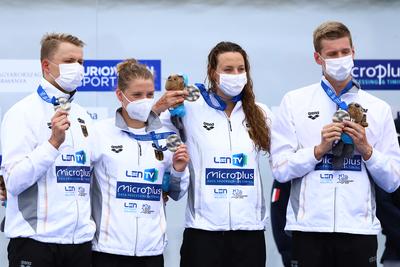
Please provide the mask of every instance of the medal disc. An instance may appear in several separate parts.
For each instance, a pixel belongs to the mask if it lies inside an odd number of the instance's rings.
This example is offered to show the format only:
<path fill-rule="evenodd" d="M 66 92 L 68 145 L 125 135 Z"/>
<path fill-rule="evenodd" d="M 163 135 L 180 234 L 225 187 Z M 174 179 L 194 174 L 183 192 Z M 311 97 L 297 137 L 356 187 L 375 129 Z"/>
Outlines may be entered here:
<path fill-rule="evenodd" d="M 350 120 L 350 116 L 348 112 L 344 110 L 340 109 L 338 110 L 334 113 L 333 118 L 332 117 L 333 122 L 343 122 L 345 120 Z"/>
<path fill-rule="evenodd" d="M 178 148 L 182 143 L 182 142 L 179 136 L 175 134 L 171 134 L 173 135 L 169 135 L 166 140 L 166 145 L 169 151 L 174 152 L 175 152 L 179 149 Z"/>
<path fill-rule="evenodd" d="M 59 109 L 63 110 L 68 112 L 71 108 L 71 104 L 68 100 L 67 98 L 61 97 L 58 99 L 58 103 L 60 103 L 54 107 L 56 111 Z"/>
<path fill-rule="evenodd" d="M 193 86 L 189 86 L 187 87 L 186 88 L 187 92 L 188 90 L 189 95 L 185 97 L 186 100 L 192 102 L 196 101 L 200 96 L 200 90 L 197 88 Z"/>

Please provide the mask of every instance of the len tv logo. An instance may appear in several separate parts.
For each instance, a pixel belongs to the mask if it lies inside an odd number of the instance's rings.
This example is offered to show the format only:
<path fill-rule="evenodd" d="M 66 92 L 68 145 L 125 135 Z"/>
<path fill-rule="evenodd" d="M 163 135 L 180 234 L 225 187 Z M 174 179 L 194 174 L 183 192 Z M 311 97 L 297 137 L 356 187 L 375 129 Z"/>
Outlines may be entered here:
<path fill-rule="evenodd" d="M 84 164 L 86 163 L 86 155 L 85 151 L 81 150 L 82 151 L 79 151 L 74 154 L 62 154 L 62 161 L 67 161 L 65 162 L 72 161 L 83 165 Z"/>
<path fill-rule="evenodd" d="M 138 178 L 142 179 L 142 178 L 146 181 L 153 182 L 157 181 L 158 177 L 158 170 L 154 168 L 150 169 L 146 169 L 142 172 L 143 171 L 130 170 L 126 170 L 126 177 L 133 178 Z"/>
<path fill-rule="evenodd" d="M 247 164 L 247 155 L 243 153 L 238 153 L 240 154 L 235 154 L 231 156 L 233 157 L 214 157 L 214 163 L 219 164 L 231 164 L 235 166 L 242 167 L 246 166 Z"/>

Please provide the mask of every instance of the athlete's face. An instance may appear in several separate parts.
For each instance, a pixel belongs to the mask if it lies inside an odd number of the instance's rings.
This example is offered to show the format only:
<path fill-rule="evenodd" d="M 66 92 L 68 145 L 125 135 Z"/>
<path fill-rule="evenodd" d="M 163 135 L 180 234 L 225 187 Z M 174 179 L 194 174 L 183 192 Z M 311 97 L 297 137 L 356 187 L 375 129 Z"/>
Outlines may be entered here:
<path fill-rule="evenodd" d="M 129 103 L 128 100 L 131 102 L 137 100 L 138 100 L 146 98 L 154 98 L 154 83 L 152 79 L 136 79 L 134 80 L 133 80 L 128 83 L 128 87 L 123 91 L 118 88 L 116 91 L 117 97 L 119 101 L 123 103 L 123 106 L 125 106 Z M 127 98 L 123 97 L 122 92 L 126 97 Z"/>
<path fill-rule="evenodd" d="M 83 63 L 83 48 L 67 42 L 61 42 L 55 52 L 47 59 L 43 59 L 41 63 L 44 76 L 48 81 L 57 87 L 58 86 L 54 79 L 60 76 L 59 66 L 57 65 L 61 64 L 78 63 L 82 65 Z"/>
<path fill-rule="evenodd" d="M 321 49 L 320 53 L 316 52 L 314 52 L 314 57 L 317 64 L 322 65 L 324 65 L 323 66 L 325 70 L 324 59 L 340 58 L 343 57 L 350 55 L 353 55 L 353 60 L 354 58 L 354 49 L 351 45 L 350 43 L 350 39 L 348 37 L 344 37 L 339 39 L 329 40 L 325 39 L 321 40 L 321 45 L 322 49 Z"/>
<path fill-rule="evenodd" d="M 243 56 L 238 52 L 226 52 L 218 55 L 217 60 L 217 66 L 215 72 L 215 78 L 218 83 L 219 80 L 219 73 L 232 74 L 240 74 L 245 72 L 245 64 Z"/>

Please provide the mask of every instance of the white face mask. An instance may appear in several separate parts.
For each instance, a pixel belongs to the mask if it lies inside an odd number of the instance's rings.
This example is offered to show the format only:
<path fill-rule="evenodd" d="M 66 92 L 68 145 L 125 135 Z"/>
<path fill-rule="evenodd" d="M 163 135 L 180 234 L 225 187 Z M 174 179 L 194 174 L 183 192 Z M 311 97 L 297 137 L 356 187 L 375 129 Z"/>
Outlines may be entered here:
<path fill-rule="evenodd" d="M 330 76 L 332 78 L 337 81 L 343 81 L 347 79 L 350 76 L 352 68 L 353 68 L 354 64 L 353 60 L 352 55 L 342 57 L 338 58 L 327 59 L 323 59 L 325 62 L 325 68 L 326 74 Z"/>
<path fill-rule="evenodd" d="M 129 117 L 134 120 L 143 121 L 141 122 L 146 122 L 152 109 L 154 102 L 154 98 L 146 98 L 133 101 L 130 101 L 122 92 L 123 97 L 130 103 L 124 108 L 127 112 Z"/>
<path fill-rule="evenodd" d="M 59 77 L 55 78 L 50 74 L 55 80 L 56 83 L 64 90 L 68 92 L 72 92 L 72 91 L 76 90 L 76 88 L 82 85 L 82 81 L 84 76 L 84 69 L 82 65 L 78 63 L 65 63 L 63 64 L 59 64 L 59 70 L 60 74 Z M 50 62 L 54 65 L 55 63 Z"/>
<path fill-rule="evenodd" d="M 247 83 L 247 76 L 245 71 L 244 73 L 238 74 L 227 74 L 223 73 L 219 74 L 219 87 L 223 93 L 227 96 L 233 97 L 239 95 L 242 91 L 244 87 Z"/>

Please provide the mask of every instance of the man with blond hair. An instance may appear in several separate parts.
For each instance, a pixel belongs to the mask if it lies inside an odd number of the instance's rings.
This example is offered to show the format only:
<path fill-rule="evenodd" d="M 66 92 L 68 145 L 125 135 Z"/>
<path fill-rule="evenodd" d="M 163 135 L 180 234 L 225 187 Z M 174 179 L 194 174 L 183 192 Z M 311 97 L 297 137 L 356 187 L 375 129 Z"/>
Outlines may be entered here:
<path fill-rule="evenodd" d="M 287 212 L 287 221 L 285 230 L 292 232 L 293 241 L 292 266 L 301 267 L 357 267 L 376 266 L 377 236 L 381 228 L 376 215 L 374 183 L 387 192 L 394 192 L 400 183 L 400 151 L 397 141 L 391 110 L 388 104 L 364 91 L 360 87 L 351 75 L 355 50 L 353 46 L 350 32 L 346 26 L 339 22 L 327 22 L 320 25 L 314 32 L 314 58 L 316 63 L 322 67 L 323 75 L 318 83 L 287 93 L 283 99 L 272 130 L 272 169 L 274 177 L 280 182 L 291 181 L 291 189 Z M 339 118 L 348 116 L 348 106 L 353 102 L 355 107 L 361 107 L 366 116 L 368 124 L 366 128 L 350 120 L 333 120 L 334 114 Z"/>
<path fill-rule="evenodd" d="M 2 168 L 7 191 L 7 202 L 5 228 L 5 234 L 10 240 L 8 247 L 9 267 L 52 267 L 56 266 L 71 267 L 86 267 L 91 265 L 91 243 L 95 230 L 95 225 L 90 216 L 91 212 L 89 193 L 90 185 L 90 157 L 88 141 L 90 134 L 90 118 L 83 108 L 72 102 L 77 87 L 81 85 L 84 73 L 83 68 L 83 42 L 77 37 L 67 34 L 45 34 L 42 40 L 40 58 L 43 77 L 35 91 L 11 107 L 5 115 L 2 123 L 1 140 L 3 160 Z"/>

